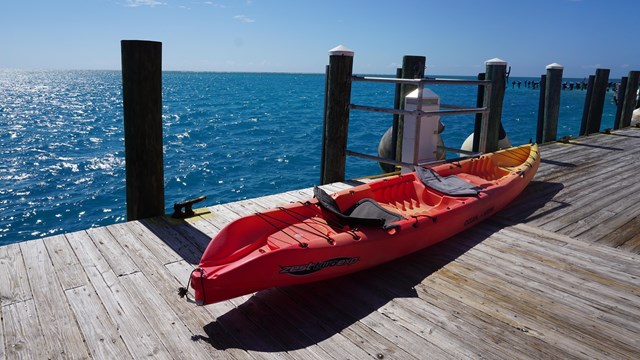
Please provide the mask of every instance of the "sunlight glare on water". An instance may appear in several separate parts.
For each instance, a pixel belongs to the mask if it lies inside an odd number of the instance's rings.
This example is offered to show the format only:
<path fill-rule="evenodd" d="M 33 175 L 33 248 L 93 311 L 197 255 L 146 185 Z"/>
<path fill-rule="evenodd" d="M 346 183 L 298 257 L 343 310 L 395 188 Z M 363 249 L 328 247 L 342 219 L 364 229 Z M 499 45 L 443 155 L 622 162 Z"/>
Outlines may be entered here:
<path fill-rule="evenodd" d="M 121 74 L 115 71 L 0 71 L 0 244 L 4 244 L 125 221 L 125 182 Z M 208 197 L 203 206 L 222 203 L 311 186 L 318 183 L 325 81 L 324 75 L 238 73 L 164 72 L 163 77 L 163 122 L 165 177 L 165 199 L 168 213 L 173 203 L 203 195 Z M 522 144 L 535 137 L 539 91 L 507 88 L 503 110 L 503 123 L 513 144 Z M 380 138 L 391 124 L 390 115 L 353 110 L 351 114 L 348 149 L 375 155 Z M 584 91 L 563 91 L 558 136 L 578 134 L 584 99 Z M 395 91 L 391 84 L 353 83 L 352 103 L 391 107 Z M 458 148 L 473 129 L 473 116 L 442 117 L 446 127 L 443 137 L 447 146 Z M 438 86 L 432 87 L 444 104 L 475 106 L 476 92 L 474 87 Z M 347 177 L 352 178 L 380 173 L 377 163 L 354 158 L 347 158 Z M 608 93 L 602 128 L 611 127 L 615 109 Z"/>

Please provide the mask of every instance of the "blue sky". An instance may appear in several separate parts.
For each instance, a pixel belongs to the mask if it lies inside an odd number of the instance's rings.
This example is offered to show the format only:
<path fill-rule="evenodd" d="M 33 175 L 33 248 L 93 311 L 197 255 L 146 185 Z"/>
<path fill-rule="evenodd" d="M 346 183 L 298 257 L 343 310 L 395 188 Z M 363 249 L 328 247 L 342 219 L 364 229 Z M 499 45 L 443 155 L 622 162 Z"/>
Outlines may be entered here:
<path fill-rule="evenodd" d="M 640 0 L 414 0 L 408 1 L 353 0 L 5 0 L 0 6 L 0 68 L 21 69 L 120 69 L 120 39 L 153 40 L 163 42 L 163 69 L 168 70 L 287 72 L 321 73 L 328 62 L 327 51 L 340 43 L 355 51 L 354 68 L 355 73 L 393 74 L 403 55 L 423 55 L 427 57 L 427 75 L 474 75 L 483 70 L 485 60 L 496 57 L 506 60 L 512 68 L 512 76 L 540 76 L 548 63 L 557 62 L 565 66 L 564 76 L 582 77 L 594 73 L 596 67 L 611 68 L 611 78 L 626 75 L 629 70 L 640 70 L 640 47 L 637 40 L 640 35 Z"/>

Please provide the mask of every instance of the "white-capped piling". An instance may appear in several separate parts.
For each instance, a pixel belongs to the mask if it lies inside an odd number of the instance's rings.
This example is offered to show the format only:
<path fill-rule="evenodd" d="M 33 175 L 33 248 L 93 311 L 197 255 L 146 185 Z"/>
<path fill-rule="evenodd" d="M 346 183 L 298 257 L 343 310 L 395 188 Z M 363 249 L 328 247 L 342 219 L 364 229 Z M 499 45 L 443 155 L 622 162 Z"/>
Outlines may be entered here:
<path fill-rule="evenodd" d="M 124 128 L 126 172 L 126 197 L 127 221 L 157 216 L 164 215 L 164 185 L 163 162 L 162 118 L 162 42 L 131 40 L 121 40 L 121 46 Z"/>
<path fill-rule="evenodd" d="M 562 86 L 563 66 L 557 63 L 553 63 L 546 66 L 546 75 L 544 97 L 543 122 L 541 143 L 543 143 L 556 140 L 560 105 L 560 98 Z"/>
<path fill-rule="evenodd" d="M 354 51 L 340 45 L 329 51 L 329 64 L 325 104 L 326 104 L 324 123 L 320 180 L 321 184 L 343 181 L 345 177 L 346 153 L 350 106 L 353 61 Z"/>

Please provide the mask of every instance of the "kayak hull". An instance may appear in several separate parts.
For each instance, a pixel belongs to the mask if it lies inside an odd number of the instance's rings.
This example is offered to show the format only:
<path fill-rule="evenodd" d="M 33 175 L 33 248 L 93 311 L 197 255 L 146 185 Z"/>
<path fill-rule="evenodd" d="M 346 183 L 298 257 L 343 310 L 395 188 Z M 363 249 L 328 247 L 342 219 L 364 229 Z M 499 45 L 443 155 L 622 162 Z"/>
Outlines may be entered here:
<path fill-rule="evenodd" d="M 364 199 L 374 199 L 382 208 L 403 217 L 389 226 L 378 227 L 354 225 L 336 217 L 314 198 L 244 217 L 230 223 L 209 243 L 198 266 L 191 276 L 191 285 L 194 290 L 196 303 L 205 305 L 229 299 L 272 287 L 293 285 L 323 280 L 366 269 L 401 257 L 436 244 L 490 217 L 518 196 L 531 180 L 540 162 L 537 145 L 524 145 L 475 158 L 435 166 L 430 169 L 441 177 L 455 177 L 471 184 L 477 189 L 477 195 L 453 197 L 424 184 L 415 172 L 382 179 L 341 191 L 331 196 L 340 209 L 348 209 Z"/>

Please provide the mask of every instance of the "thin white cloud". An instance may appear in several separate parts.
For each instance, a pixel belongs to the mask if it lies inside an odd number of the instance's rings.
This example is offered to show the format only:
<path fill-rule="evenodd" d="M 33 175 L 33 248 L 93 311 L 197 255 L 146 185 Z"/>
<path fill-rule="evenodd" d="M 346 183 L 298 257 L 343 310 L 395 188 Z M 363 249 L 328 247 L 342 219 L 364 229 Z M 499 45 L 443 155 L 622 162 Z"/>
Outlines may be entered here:
<path fill-rule="evenodd" d="M 158 5 L 162 5 L 165 4 L 161 2 L 156 0 L 127 0 L 126 2 L 126 6 L 131 7 L 136 7 L 145 6 L 154 7 Z"/>
<path fill-rule="evenodd" d="M 234 19 L 241 22 L 246 23 L 251 23 L 255 22 L 255 20 L 245 15 L 237 15 L 232 18 Z"/>
<path fill-rule="evenodd" d="M 209 6 L 211 6 L 217 8 L 224 9 L 228 8 L 228 6 L 216 3 L 212 1 L 206 1 L 202 4 Z"/>

